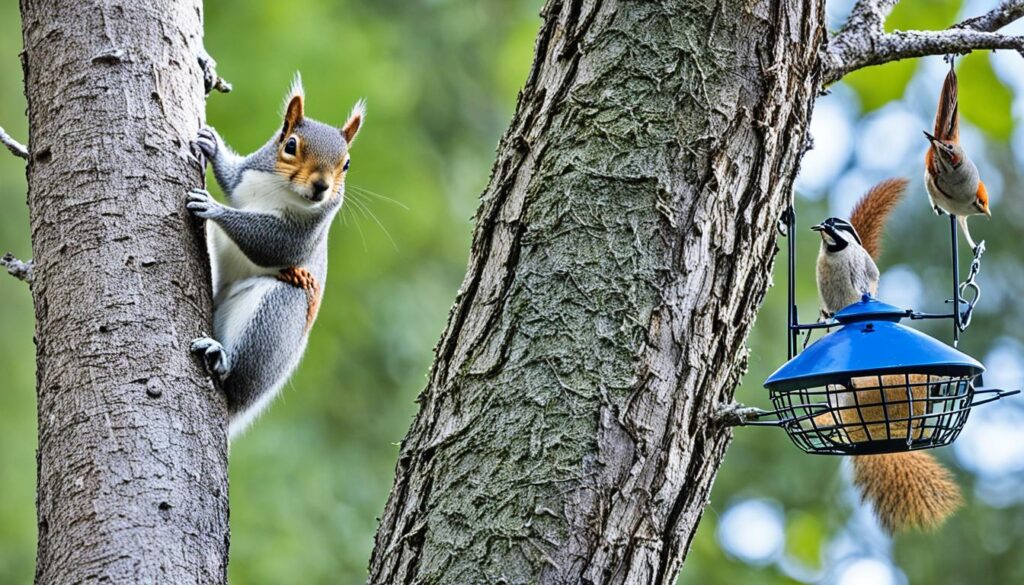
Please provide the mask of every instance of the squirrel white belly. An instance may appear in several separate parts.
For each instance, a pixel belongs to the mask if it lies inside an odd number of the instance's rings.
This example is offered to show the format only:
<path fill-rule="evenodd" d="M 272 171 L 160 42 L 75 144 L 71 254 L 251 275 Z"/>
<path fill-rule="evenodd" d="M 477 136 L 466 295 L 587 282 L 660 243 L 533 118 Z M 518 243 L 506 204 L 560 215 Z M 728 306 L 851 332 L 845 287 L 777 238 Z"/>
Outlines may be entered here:
<path fill-rule="evenodd" d="M 266 407 L 297 366 L 306 347 L 309 332 L 320 305 L 327 268 L 327 237 L 330 224 L 343 203 L 345 178 L 350 162 L 349 149 L 365 118 L 364 102 L 359 102 L 340 129 L 305 117 L 302 84 L 297 75 L 288 99 L 282 130 L 257 151 L 243 158 L 232 151 L 212 128 L 202 128 L 196 143 L 213 166 L 215 177 L 230 201 L 230 207 L 217 202 L 203 189 L 191 190 L 186 207 L 198 216 L 210 220 L 207 229 L 213 281 L 214 307 L 214 336 L 194 340 L 191 350 L 202 356 L 208 372 L 219 380 L 227 395 L 230 416 L 229 435 L 236 436 Z"/>

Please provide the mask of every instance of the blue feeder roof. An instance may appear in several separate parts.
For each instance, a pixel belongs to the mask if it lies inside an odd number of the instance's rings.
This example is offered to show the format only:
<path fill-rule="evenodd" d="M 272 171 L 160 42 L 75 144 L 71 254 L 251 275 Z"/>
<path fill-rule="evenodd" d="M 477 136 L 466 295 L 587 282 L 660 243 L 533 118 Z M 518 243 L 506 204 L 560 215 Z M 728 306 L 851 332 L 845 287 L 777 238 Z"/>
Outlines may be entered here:
<path fill-rule="evenodd" d="M 765 381 L 765 386 L 774 390 L 787 391 L 818 386 L 855 376 L 901 373 L 913 373 L 949 376 L 976 376 L 984 371 L 983 366 L 973 358 L 927 335 L 898 323 L 909 312 L 866 296 L 863 300 L 845 308 L 834 316 L 841 325 L 840 329 L 823 337 L 781 367 Z"/>

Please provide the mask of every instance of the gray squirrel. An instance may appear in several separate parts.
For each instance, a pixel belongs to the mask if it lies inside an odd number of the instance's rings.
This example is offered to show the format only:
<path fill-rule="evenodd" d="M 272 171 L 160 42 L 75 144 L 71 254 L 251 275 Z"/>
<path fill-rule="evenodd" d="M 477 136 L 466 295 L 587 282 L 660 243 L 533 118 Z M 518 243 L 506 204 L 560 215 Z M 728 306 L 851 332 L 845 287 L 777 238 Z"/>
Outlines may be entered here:
<path fill-rule="evenodd" d="M 206 220 L 213 281 L 214 309 L 213 337 L 195 339 L 190 350 L 201 356 L 209 374 L 219 380 L 227 396 L 230 417 L 229 436 L 237 436 L 269 403 L 299 363 L 319 307 L 327 270 L 327 236 L 331 222 L 343 204 L 345 176 L 350 164 L 349 149 L 365 119 L 365 101 L 358 101 L 345 124 L 339 128 L 304 117 L 304 91 L 298 73 L 288 95 L 282 128 L 260 149 L 244 158 L 230 149 L 212 127 L 201 128 L 195 144 L 211 163 L 218 183 L 227 195 L 230 207 L 215 201 L 205 189 L 190 190 L 186 207 L 195 215 Z"/>

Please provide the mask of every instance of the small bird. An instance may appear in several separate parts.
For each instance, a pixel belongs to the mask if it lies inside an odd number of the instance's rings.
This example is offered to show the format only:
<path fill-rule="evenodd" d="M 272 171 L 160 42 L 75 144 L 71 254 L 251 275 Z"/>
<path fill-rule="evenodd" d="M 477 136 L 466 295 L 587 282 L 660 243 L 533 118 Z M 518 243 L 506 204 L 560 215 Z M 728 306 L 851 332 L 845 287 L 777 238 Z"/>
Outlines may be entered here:
<path fill-rule="evenodd" d="M 862 240 L 854 227 L 848 222 L 840 218 L 832 217 L 810 229 L 820 232 L 822 242 L 817 262 L 817 279 L 822 319 L 830 319 L 837 312 L 847 306 L 859 301 L 864 293 L 876 294 L 879 278 L 879 271 L 871 256 L 864 248 Z"/>
<path fill-rule="evenodd" d="M 952 61 L 943 85 L 938 104 L 933 133 L 923 132 L 930 145 L 925 157 L 925 184 L 934 211 L 939 215 L 946 213 L 955 216 L 971 248 L 976 250 L 977 246 L 971 236 L 966 221 L 968 216 L 982 214 L 991 217 L 988 194 L 977 168 L 960 145 L 959 134 L 958 91 L 957 78 Z"/>
<path fill-rule="evenodd" d="M 876 294 L 879 277 L 879 271 L 874 260 L 881 254 L 881 241 L 886 219 L 901 199 L 907 186 L 907 179 L 898 178 L 884 180 L 872 188 L 857 204 L 852 212 L 850 222 L 834 216 L 811 228 L 820 233 L 822 241 L 817 262 L 817 280 L 822 318 L 830 318 L 841 309 L 860 300 L 864 293 Z"/>
<path fill-rule="evenodd" d="M 848 305 L 859 301 L 864 293 L 876 294 L 880 273 L 875 262 L 881 252 L 881 241 L 886 219 L 901 199 L 907 186 L 907 179 L 888 179 L 877 184 L 856 204 L 849 221 L 833 217 L 811 228 L 821 234 L 822 242 L 817 263 L 817 280 L 822 316 L 827 318 Z M 891 533 L 913 529 L 934 529 L 957 509 L 962 499 L 958 488 L 948 471 L 926 452 L 915 451 L 903 453 L 854 457 L 854 481 L 864 500 L 871 502 L 882 526 Z M 927 377 L 912 374 L 901 381 L 902 376 L 868 377 L 854 377 L 845 384 L 828 385 L 828 411 L 813 418 L 814 427 L 833 430 L 833 441 L 853 443 L 908 435 L 908 430 L 917 438 L 926 437 L 931 431 L 912 418 L 924 415 L 927 402 Z M 912 398 L 907 398 L 908 387 L 912 388 Z"/>

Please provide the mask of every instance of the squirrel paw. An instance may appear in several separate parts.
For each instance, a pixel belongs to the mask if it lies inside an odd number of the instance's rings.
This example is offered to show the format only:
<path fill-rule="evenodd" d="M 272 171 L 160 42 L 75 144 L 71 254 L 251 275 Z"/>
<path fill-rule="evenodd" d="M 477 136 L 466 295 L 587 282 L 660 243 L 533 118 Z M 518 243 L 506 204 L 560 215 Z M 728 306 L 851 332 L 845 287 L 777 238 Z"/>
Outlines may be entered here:
<path fill-rule="evenodd" d="M 193 341 L 191 345 L 191 351 L 196 354 L 200 354 L 203 359 L 204 364 L 208 372 L 222 380 L 226 377 L 230 370 L 230 361 L 226 350 L 221 343 L 209 337 L 203 337 Z"/>
<path fill-rule="evenodd" d="M 193 143 L 199 150 L 207 160 L 212 160 L 215 156 L 219 148 L 219 138 L 215 130 L 211 127 L 207 126 L 203 126 L 199 131 L 197 137 Z"/>
<path fill-rule="evenodd" d="M 212 198 L 209 192 L 203 189 L 196 188 L 189 191 L 188 197 L 188 201 L 186 206 L 195 216 L 206 219 L 212 219 L 220 216 L 224 212 L 225 207 Z"/>

